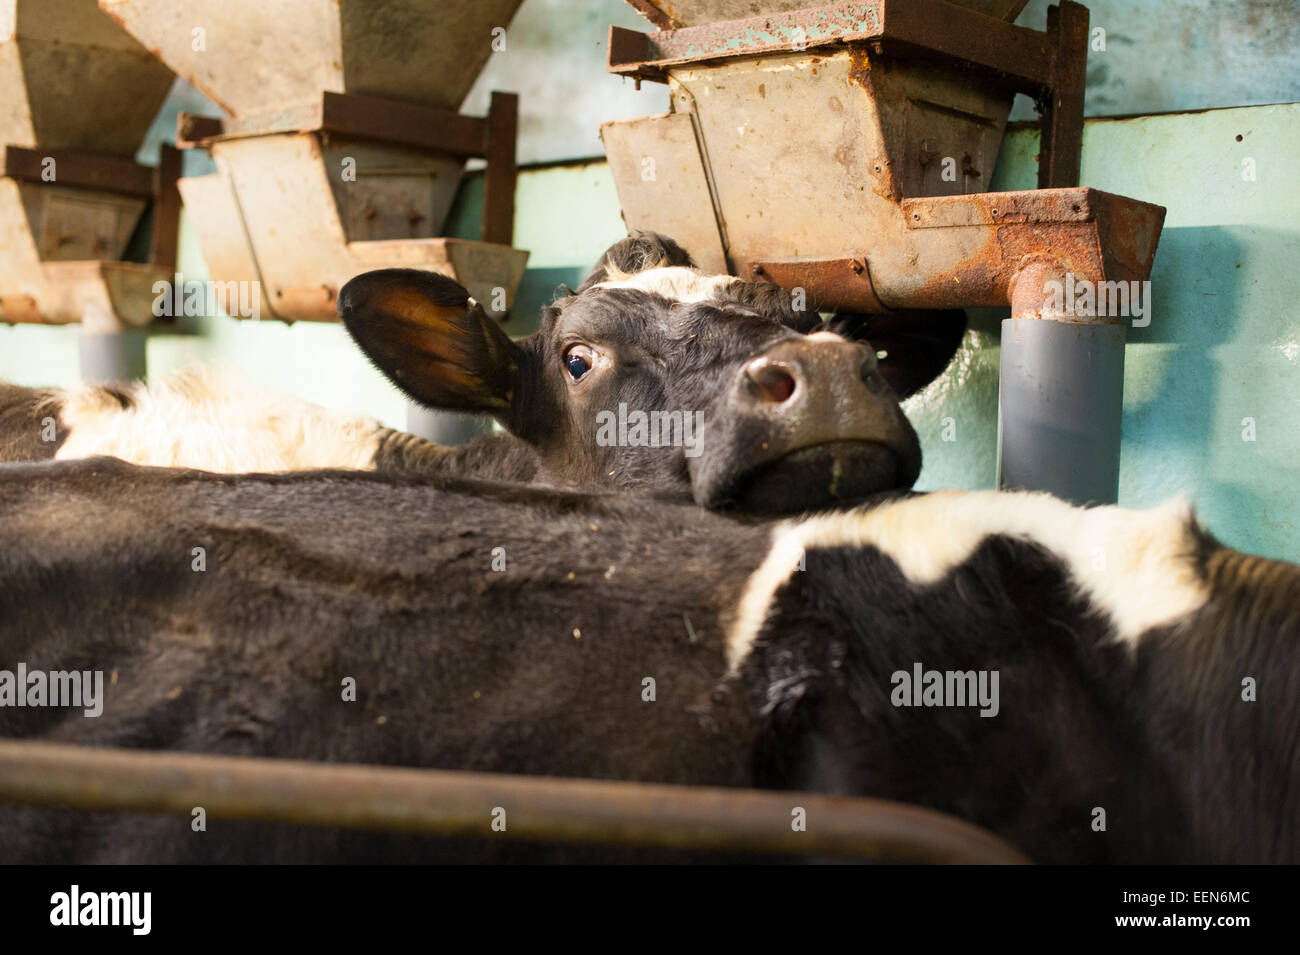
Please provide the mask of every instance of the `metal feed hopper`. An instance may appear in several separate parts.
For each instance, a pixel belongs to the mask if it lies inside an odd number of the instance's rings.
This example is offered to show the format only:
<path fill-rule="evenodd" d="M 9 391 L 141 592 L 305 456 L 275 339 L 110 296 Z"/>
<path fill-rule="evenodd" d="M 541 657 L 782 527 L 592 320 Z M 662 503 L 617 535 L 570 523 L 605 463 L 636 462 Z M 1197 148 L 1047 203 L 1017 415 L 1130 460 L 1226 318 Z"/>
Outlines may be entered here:
<path fill-rule="evenodd" d="M 134 335 L 125 343 L 117 334 L 153 320 L 154 282 L 171 279 L 175 263 L 179 162 L 177 151 L 164 149 L 158 169 L 141 166 L 132 159 L 171 83 L 172 73 L 100 11 L 94 0 L 3 0 L 0 4 L 0 66 L 6 78 L 0 99 L 0 317 L 6 322 L 83 323 L 82 370 L 89 377 L 118 377 L 142 372 L 143 338 Z M 151 200 L 155 209 L 150 265 L 121 261 L 130 238 Z"/>
<path fill-rule="evenodd" d="M 521 0 L 391 0 L 381 5 L 359 0 L 227 0 L 219 5 L 203 0 L 100 0 L 102 8 L 175 70 L 233 115 L 224 120 L 181 114 L 178 145 L 210 149 L 219 172 L 182 180 L 181 189 L 214 282 L 257 282 L 262 294 L 257 314 L 287 320 L 335 320 L 337 291 L 350 277 L 370 269 L 401 266 L 434 270 L 456 279 L 498 317 L 510 307 L 528 255 L 511 247 L 515 177 L 516 96 L 494 93 L 487 118 L 463 116 L 455 112 L 491 52 L 492 29 L 506 26 Z M 481 241 L 440 238 L 467 158 L 488 160 Z"/>
<path fill-rule="evenodd" d="M 803 289 L 822 310 L 865 311 L 1011 305 L 1012 317 L 1004 328 L 1001 478 L 1004 485 L 1044 488 L 1075 500 L 1114 501 L 1117 489 L 1124 328 L 1114 316 L 1065 316 L 1049 307 L 1053 278 L 1099 283 L 1147 279 L 1163 221 L 1163 208 L 1077 186 L 1089 12 L 1068 0 L 1050 9 L 1046 33 L 1012 25 L 1026 0 L 872 0 L 811 8 L 790 0 L 628 0 L 659 29 L 649 34 L 612 27 L 607 50 L 610 72 L 669 85 L 671 113 L 602 125 L 601 132 L 628 228 L 665 232 L 680 241 L 703 267 Z M 987 191 L 1014 93 L 1034 95 L 1042 114 L 1039 190 L 997 193 Z"/>

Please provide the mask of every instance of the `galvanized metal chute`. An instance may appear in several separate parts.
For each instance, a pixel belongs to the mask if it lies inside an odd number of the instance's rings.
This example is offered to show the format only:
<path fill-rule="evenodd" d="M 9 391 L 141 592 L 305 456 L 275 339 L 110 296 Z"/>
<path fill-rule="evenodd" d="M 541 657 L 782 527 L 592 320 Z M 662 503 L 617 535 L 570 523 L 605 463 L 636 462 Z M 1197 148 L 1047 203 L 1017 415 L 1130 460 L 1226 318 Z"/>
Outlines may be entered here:
<path fill-rule="evenodd" d="M 1022 0 L 872 0 L 809 8 L 791 0 L 767 0 L 764 15 L 727 20 L 752 8 L 735 0 L 630 0 L 660 30 L 647 34 L 611 27 L 608 60 L 611 73 L 669 84 L 672 108 L 666 115 L 605 124 L 601 131 L 628 227 L 666 232 L 679 240 L 703 267 L 801 288 L 823 309 L 868 311 L 1010 305 L 1013 315 L 1003 326 L 1000 484 L 1050 491 L 1075 502 L 1114 502 L 1117 490 L 1124 329 L 1114 315 L 1082 316 L 1052 308 L 1053 282 L 1064 276 L 1091 283 L 1141 281 L 1148 277 L 1165 213 L 1157 206 L 1078 186 L 1088 10 L 1068 0 L 1050 9 L 1046 32 L 1014 26 Z M 986 192 L 1015 92 L 1034 95 L 1043 117 L 1038 191 Z M 1036 345 L 1029 353 L 1017 346 L 1032 334 Z"/>
<path fill-rule="evenodd" d="M 288 321 L 335 321 L 337 292 L 348 279 L 371 268 L 406 267 L 436 271 L 457 280 L 496 318 L 508 314 L 529 254 L 511 247 L 514 209 L 517 96 L 494 92 L 488 117 L 463 116 L 456 111 L 492 51 L 492 30 L 506 27 L 522 0 L 389 0 L 381 5 L 358 0 L 228 0 L 217 7 L 205 0 L 99 0 L 102 7 L 171 67 L 231 114 L 222 119 L 181 114 L 177 144 L 211 151 L 218 172 L 184 179 L 180 187 L 213 281 L 258 287 L 257 315 Z M 484 207 L 479 241 L 441 237 L 468 158 L 486 159 Z M 440 440 L 442 417 L 412 414 L 421 434 Z M 448 426 L 457 433 L 465 426 L 453 419 Z"/>
<path fill-rule="evenodd" d="M 155 282 L 171 280 L 174 271 L 180 200 L 176 185 L 181 166 L 176 150 L 165 147 L 156 170 L 138 164 L 132 159 L 172 81 L 172 73 L 100 11 L 94 0 L 0 0 L 0 64 L 9 80 L 0 96 L 0 319 L 10 323 L 81 323 L 81 369 L 87 380 L 119 380 L 144 376 L 145 366 L 144 326 L 154 319 Z M 154 208 L 149 264 L 124 261 L 128 241 L 149 204 Z"/>

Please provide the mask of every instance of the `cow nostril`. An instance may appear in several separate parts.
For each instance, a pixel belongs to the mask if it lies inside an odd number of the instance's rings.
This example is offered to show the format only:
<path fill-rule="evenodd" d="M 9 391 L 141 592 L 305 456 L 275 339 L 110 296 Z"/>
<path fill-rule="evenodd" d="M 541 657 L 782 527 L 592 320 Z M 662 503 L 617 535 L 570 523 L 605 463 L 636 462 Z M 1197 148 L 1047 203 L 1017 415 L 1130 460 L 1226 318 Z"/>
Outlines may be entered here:
<path fill-rule="evenodd" d="M 878 365 L 877 354 L 869 348 L 865 352 L 859 367 L 859 377 L 872 393 L 879 393 L 881 385 L 881 380 L 878 373 Z"/>
<path fill-rule="evenodd" d="M 765 362 L 753 364 L 746 368 L 745 377 L 755 395 L 762 403 L 781 404 L 788 400 L 795 392 L 797 385 L 796 380 L 787 368 L 780 365 Z"/>

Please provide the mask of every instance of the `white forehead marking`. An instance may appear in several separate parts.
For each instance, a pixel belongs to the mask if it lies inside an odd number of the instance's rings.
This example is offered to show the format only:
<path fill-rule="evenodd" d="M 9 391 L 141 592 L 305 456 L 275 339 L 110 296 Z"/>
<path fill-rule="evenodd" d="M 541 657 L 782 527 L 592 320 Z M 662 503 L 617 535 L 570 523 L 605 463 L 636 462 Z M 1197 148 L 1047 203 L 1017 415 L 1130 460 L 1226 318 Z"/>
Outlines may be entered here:
<path fill-rule="evenodd" d="M 806 338 L 812 341 L 845 342 L 848 340 L 837 333 L 829 331 L 817 331 L 807 335 Z"/>
<path fill-rule="evenodd" d="M 649 269 L 633 274 L 626 278 L 598 283 L 594 288 L 621 289 L 634 289 L 660 295 L 670 300 L 686 303 L 694 303 L 716 299 L 718 289 L 728 287 L 738 280 L 728 275 L 706 276 L 695 270 L 687 267 L 674 266 Z"/>
<path fill-rule="evenodd" d="M 818 548 L 874 546 L 894 561 L 909 580 L 919 585 L 933 584 L 967 560 L 983 540 L 992 535 L 1013 536 L 1039 544 L 1065 562 L 1073 581 L 1094 606 L 1108 615 L 1120 639 L 1133 643 L 1148 629 L 1167 624 L 1202 607 L 1209 591 L 1196 570 L 1192 512 L 1187 502 L 1175 499 L 1153 510 L 1139 511 L 1110 506 L 1084 509 L 1045 494 L 989 491 L 973 492 L 943 491 L 863 510 L 821 515 L 797 522 L 782 522 L 774 531 L 771 551 L 747 583 L 726 643 L 732 669 L 747 657 L 764 625 L 775 593 L 791 576 L 805 551 Z"/>

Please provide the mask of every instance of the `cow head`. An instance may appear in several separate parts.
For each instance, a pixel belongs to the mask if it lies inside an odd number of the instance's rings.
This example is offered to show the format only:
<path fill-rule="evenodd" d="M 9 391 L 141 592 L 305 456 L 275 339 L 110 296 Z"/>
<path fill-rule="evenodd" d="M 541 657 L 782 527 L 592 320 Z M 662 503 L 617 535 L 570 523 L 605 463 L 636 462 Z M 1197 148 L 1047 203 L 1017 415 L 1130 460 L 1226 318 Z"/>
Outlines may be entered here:
<path fill-rule="evenodd" d="M 429 272 L 397 269 L 369 272 L 350 281 L 339 294 L 340 315 L 356 341 L 381 371 L 412 398 L 431 407 L 490 413 L 539 455 L 539 479 L 559 484 L 664 491 L 690 497 L 703 506 L 767 512 L 799 510 L 851 501 L 882 490 L 910 487 L 920 471 L 920 445 L 898 402 L 942 372 L 959 343 L 965 324 L 962 312 L 929 313 L 928 321 L 884 316 L 839 316 L 826 325 L 815 310 L 795 310 L 790 292 L 772 284 L 701 274 L 681 247 L 661 236 L 645 235 L 621 241 L 608 250 L 581 285 L 546 309 L 538 332 L 514 343 L 454 280 Z"/>

